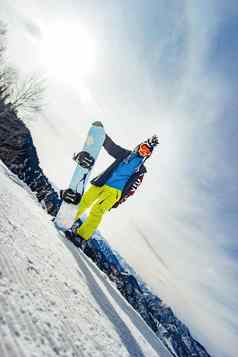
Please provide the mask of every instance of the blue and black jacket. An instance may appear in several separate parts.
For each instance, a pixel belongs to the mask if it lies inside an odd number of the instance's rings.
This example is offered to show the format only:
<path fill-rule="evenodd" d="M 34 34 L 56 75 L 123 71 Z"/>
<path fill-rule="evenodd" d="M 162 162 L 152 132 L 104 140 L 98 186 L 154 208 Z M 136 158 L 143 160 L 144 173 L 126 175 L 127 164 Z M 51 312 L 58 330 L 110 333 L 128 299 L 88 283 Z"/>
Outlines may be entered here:
<path fill-rule="evenodd" d="M 108 180 L 112 175 L 114 171 L 122 161 L 128 158 L 132 153 L 132 151 L 126 149 L 114 143 L 112 139 L 108 135 L 107 134 L 103 145 L 108 154 L 115 158 L 115 161 L 102 173 L 91 181 L 92 184 L 96 186 L 103 186 Z M 133 195 L 136 190 L 142 182 L 144 175 L 147 171 L 143 163 L 142 163 L 137 172 L 131 175 L 124 188 L 120 200 L 113 206 L 116 207 L 121 203 L 125 201 L 129 196 Z"/>

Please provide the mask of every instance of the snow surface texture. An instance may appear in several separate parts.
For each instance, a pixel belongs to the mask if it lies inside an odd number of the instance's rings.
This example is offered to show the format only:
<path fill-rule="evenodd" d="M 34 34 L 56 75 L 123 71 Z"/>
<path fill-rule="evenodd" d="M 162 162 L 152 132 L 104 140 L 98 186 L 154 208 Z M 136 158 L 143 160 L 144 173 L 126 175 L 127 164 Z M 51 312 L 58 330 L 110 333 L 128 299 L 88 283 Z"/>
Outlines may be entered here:
<path fill-rule="evenodd" d="M 167 357 L 171 356 L 158 339 L 139 316 L 120 295 L 103 273 L 101 273 L 93 263 L 70 243 L 61 238 L 48 217 L 24 189 L 18 186 L 4 174 L 9 171 L 0 164 L 0 324 L 0 357 L 51 356 L 154 356 Z"/>

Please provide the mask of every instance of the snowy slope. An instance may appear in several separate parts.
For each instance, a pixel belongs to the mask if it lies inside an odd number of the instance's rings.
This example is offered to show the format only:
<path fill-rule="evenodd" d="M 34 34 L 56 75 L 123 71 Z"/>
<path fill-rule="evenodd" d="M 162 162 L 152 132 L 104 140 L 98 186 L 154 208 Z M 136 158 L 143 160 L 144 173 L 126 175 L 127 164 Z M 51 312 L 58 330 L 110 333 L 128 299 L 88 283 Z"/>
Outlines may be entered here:
<path fill-rule="evenodd" d="M 126 302 L 101 272 L 80 252 L 69 242 L 63 240 L 57 232 L 48 217 L 24 189 L 6 176 L 7 170 L 0 164 L 0 319 L 0 357 L 51 356 L 155 356 L 167 357 L 171 356 L 139 316 Z"/>

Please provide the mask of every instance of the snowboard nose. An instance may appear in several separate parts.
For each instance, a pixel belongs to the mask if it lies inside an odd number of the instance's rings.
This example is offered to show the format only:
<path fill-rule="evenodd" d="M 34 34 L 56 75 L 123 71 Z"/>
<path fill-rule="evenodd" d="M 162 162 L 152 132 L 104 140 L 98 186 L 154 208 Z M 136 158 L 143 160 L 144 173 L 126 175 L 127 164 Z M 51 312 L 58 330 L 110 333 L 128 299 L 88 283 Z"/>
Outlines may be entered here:
<path fill-rule="evenodd" d="M 96 121 L 91 125 L 98 127 L 103 127 L 103 125 L 100 121 Z"/>

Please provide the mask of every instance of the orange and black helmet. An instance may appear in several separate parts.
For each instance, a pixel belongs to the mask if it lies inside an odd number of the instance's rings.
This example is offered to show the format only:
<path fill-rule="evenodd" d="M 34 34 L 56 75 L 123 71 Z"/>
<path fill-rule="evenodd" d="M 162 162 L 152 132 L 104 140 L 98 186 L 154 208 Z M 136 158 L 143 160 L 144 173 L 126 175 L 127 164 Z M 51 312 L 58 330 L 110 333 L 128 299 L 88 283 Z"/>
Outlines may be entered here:
<path fill-rule="evenodd" d="M 137 148 L 137 151 L 139 155 L 146 158 L 150 156 L 152 154 L 154 147 L 158 145 L 159 143 L 157 135 L 153 135 L 152 137 L 148 139 L 144 142 L 140 144 Z"/>
<path fill-rule="evenodd" d="M 139 145 L 137 151 L 140 156 L 145 157 L 149 157 L 152 153 L 152 149 L 145 143 L 143 143 Z"/>

